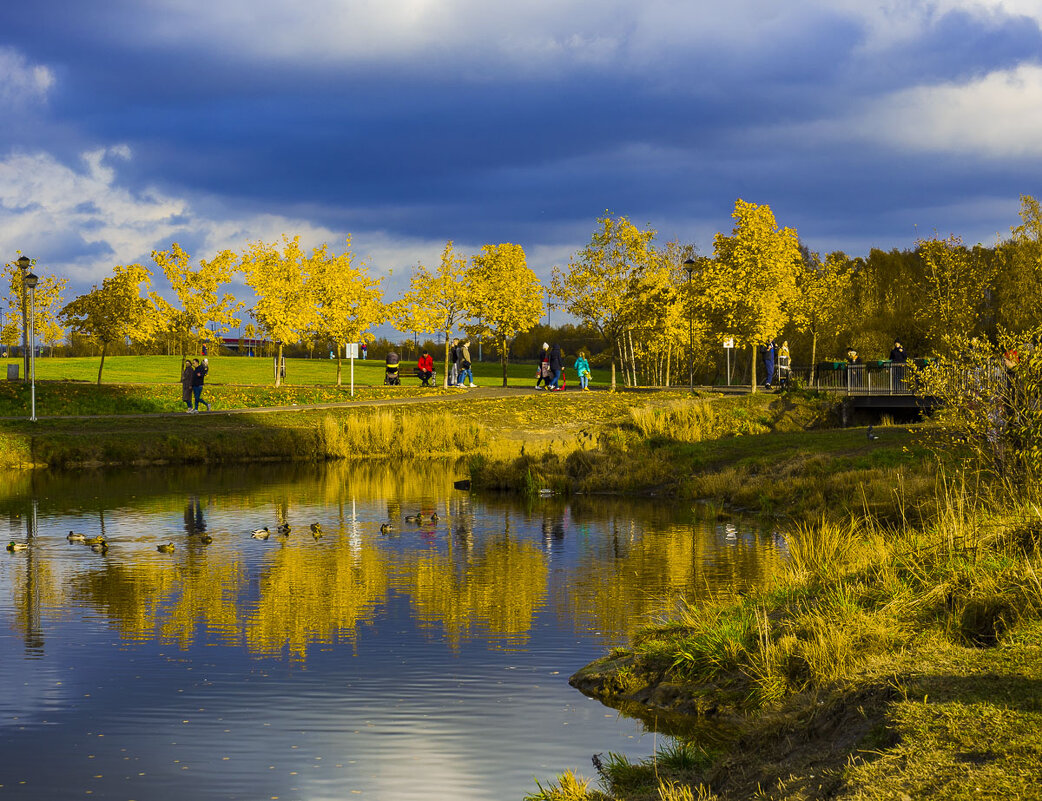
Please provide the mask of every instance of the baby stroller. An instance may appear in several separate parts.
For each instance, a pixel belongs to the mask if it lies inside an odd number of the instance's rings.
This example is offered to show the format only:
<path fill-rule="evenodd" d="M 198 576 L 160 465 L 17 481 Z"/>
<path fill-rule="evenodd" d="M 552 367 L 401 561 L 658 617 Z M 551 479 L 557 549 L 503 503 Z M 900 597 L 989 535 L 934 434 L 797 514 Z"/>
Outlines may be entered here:
<path fill-rule="evenodd" d="M 391 386 L 400 386 L 399 367 L 399 358 L 396 353 L 390 352 L 387 357 L 386 362 L 384 384 Z"/>

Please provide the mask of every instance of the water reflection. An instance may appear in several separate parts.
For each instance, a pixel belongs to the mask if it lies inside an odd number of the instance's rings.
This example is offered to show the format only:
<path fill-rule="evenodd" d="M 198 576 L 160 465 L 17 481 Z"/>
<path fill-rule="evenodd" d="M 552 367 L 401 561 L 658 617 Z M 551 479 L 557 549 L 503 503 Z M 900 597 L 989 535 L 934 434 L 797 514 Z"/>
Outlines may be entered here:
<path fill-rule="evenodd" d="M 328 732 L 331 740 L 308 734 L 314 748 L 340 749 L 339 771 L 319 790 L 290 792 L 288 797 L 339 797 L 355 786 L 381 797 L 518 797 L 532 789 L 531 777 L 584 766 L 592 751 L 626 750 L 639 729 L 566 687 L 567 675 L 682 598 L 695 598 L 752 584 L 775 568 L 783 552 L 770 536 L 738 523 L 703 523 L 689 510 L 615 499 L 543 499 L 477 498 L 452 489 L 459 472 L 453 465 L 337 465 L 105 472 L 90 476 L 18 475 L 0 492 L 0 512 L 10 539 L 29 542 L 30 549 L 0 558 L 0 615 L 11 633 L 0 633 L 0 682 L 26 690 L 0 701 L 0 727 L 13 733 L 13 747 L 0 757 L 0 793 L 12 790 L 4 770 L 24 763 L 37 789 L 24 798 L 63 797 L 75 776 L 52 775 L 31 753 L 59 735 L 42 723 L 57 716 L 70 739 L 107 724 L 131 735 L 181 717 L 216 730 L 279 701 L 271 726 L 288 731 Z M 443 796 L 422 781 L 396 776 L 393 795 L 385 795 L 392 756 L 366 734 L 374 726 L 412 741 L 437 718 L 439 748 L 419 748 L 437 763 L 449 748 L 489 749 L 486 731 L 503 740 L 503 762 L 475 767 L 462 784 L 447 779 Z M 200 797 L 257 797 L 278 794 L 249 771 L 231 776 L 222 756 L 191 752 L 205 768 L 193 790 Z M 246 732 L 237 759 L 264 761 L 272 743 Z M 104 555 L 65 538 L 70 530 L 109 540 Z M 378 767 L 379 780 L 342 756 L 344 741 Z M 140 795 L 160 799 L 180 796 L 157 782 Z M 272 533 L 266 542 L 250 538 L 250 531 L 267 526 Z M 164 763 L 164 754 L 147 749 L 141 760 Z M 203 694 L 193 712 L 182 693 Z M 111 777 L 110 792 L 124 792 L 122 781 Z M 425 766 L 432 776 L 445 772 L 441 763 Z M 155 550 L 172 541 L 173 554 Z"/>

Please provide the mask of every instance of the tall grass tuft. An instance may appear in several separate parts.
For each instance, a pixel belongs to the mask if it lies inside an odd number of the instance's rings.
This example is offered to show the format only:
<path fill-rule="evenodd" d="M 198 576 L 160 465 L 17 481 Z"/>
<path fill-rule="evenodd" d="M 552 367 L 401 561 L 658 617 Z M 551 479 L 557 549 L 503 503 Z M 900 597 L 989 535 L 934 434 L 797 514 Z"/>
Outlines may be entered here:
<path fill-rule="evenodd" d="M 644 438 L 649 440 L 662 439 L 691 443 L 700 442 L 731 436 L 765 433 L 770 430 L 769 421 L 746 405 L 738 404 L 723 405 L 702 399 L 676 401 L 663 406 L 633 407 L 630 411 L 632 423 Z"/>

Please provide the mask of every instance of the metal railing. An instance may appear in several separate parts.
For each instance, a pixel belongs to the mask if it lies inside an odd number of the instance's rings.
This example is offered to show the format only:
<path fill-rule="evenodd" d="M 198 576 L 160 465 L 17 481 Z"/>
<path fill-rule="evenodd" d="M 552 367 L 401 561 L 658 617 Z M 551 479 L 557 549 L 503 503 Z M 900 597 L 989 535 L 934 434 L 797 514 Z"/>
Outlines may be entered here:
<path fill-rule="evenodd" d="M 914 393 L 908 382 L 911 365 L 887 362 L 863 364 L 847 364 L 843 362 L 827 362 L 819 364 L 813 371 L 815 380 L 811 381 L 812 367 L 792 367 L 792 376 L 804 386 L 851 395 L 910 395 Z"/>

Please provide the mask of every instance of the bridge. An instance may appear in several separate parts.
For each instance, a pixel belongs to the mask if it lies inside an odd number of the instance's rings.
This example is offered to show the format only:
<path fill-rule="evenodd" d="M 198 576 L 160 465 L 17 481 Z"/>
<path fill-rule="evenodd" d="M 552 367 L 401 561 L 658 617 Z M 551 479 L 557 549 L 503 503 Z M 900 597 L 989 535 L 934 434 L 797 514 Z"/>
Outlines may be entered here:
<path fill-rule="evenodd" d="M 913 365 L 882 361 L 854 364 L 843 362 L 824 362 L 813 369 L 809 367 L 792 367 L 792 376 L 804 386 L 848 396 L 854 408 L 875 409 L 931 409 L 936 405 L 932 399 L 917 396 L 908 382 Z"/>

